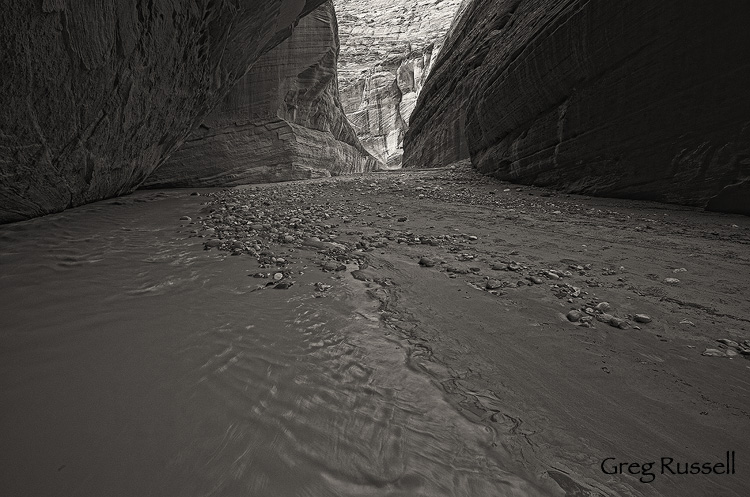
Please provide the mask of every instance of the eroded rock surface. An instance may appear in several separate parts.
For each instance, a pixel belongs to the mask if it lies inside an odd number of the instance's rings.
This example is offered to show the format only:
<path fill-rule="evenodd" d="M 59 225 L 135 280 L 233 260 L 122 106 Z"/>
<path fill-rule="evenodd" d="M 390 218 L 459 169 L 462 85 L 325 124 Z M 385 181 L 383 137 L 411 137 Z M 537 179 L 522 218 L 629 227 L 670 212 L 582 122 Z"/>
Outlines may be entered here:
<path fill-rule="evenodd" d="M 161 166 L 144 183 L 150 187 L 189 187 L 222 186 L 303 179 L 343 173 L 368 171 L 378 166 L 378 162 L 365 151 L 347 121 L 339 100 L 336 73 L 338 42 L 336 15 L 332 3 L 328 1 L 300 21 L 291 37 L 260 58 L 186 142 Z"/>
<path fill-rule="evenodd" d="M 0 69 L 3 76 L 0 97 L 0 223 L 24 219 L 132 191 L 185 139 L 257 58 L 289 36 L 292 24 L 321 4 L 322 0 L 269 0 L 240 3 L 221 0 L 122 2 L 77 2 L 70 0 L 46 0 L 39 2 L 6 2 L 0 14 Z"/>
<path fill-rule="evenodd" d="M 363 0 L 335 0 L 339 16 L 342 49 L 339 66 L 339 76 L 342 102 L 351 123 L 365 148 L 389 168 L 400 168 L 403 151 L 403 140 L 415 103 L 434 60 L 442 45 L 445 36 L 461 0 L 444 0 L 439 2 L 423 0 L 414 1 L 394 0 L 375 2 Z"/>
<path fill-rule="evenodd" d="M 722 210 L 748 213 L 750 166 L 750 64 L 744 47 L 750 46 L 750 6 L 707 2 L 649 2 L 642 0 L 627 3 L 535 0 L 473 0 L 457 19 L 421 95 L 405 143 L 405 165 L 416 167 L 440 166 L 469 156 L 478 170 L 504 180 L 559 188 L 567 191 L 705 206 L 711 198 L 722 192 L 711 204 Z"/>

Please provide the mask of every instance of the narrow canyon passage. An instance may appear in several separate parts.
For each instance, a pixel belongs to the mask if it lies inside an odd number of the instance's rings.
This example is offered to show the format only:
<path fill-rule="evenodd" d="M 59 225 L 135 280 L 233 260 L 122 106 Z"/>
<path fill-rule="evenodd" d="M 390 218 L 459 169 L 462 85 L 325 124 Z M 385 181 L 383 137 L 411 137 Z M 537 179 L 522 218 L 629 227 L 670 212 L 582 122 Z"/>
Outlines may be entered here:
<path fill-rule="evenodd" d="M 7 305 L 0 317 L 0 394 L 3 450 L 0 478 L 3 495 L 499 496 L 702 496 L 720 488 L 720 495 L 740 497 L 748 482 L 745 458 L 750 415 L 747 359 L 738 352 L 748 345 L 748 218 L 668 206 L 566 195 L 503 184 L 480 176 L 463 164 L 454 169 L 394 172 L 219 190 L 143 192 L 0 228 L 0 294 Z M 608 474 L 601 467 L 603 460 L 647 462 L 670 456 L 680 461 L 716 462 L 729 450 L 738 454 L 736 475 L 659 475 L 646 484 L 633 474 Z"/>
<path fill-rule="evenodd" d="M 9 1 L 0 12 L 0 349 L 0 496 L 356 497 L 363 496 L 747 497 L 750 486 L 750 97 L 750 2 L 539 0 L 125 0 L 116 2 Z"/>
<path fill-rule="evenodd" d="M 449 405 L 427 375 L 408 368 L 405 349 L 385 334 L 373 304 L 356 281 L 334 287 L 326 299 L 317 299 L 309 284 L 327 277 L 316 267 L 298 276 L 297 285 L 288 291 L 255 291 L 257 280 L 247 277 L 258 268 L 252 259 L 203 250 L 203 238 L 190 238 L 177 219 L 188 211 L 194 216 L 201 198 L 181 193 L 138 194 L 0 228 L 0 296 L 6 304 L 0 318 L 0 385 L 1 491 L 2 495 L 157 496 L 185 495 L 324 496 L 554 495 L 515 473 L 511 456 L 498 457 L 491 429 L 468 421 Z"/>

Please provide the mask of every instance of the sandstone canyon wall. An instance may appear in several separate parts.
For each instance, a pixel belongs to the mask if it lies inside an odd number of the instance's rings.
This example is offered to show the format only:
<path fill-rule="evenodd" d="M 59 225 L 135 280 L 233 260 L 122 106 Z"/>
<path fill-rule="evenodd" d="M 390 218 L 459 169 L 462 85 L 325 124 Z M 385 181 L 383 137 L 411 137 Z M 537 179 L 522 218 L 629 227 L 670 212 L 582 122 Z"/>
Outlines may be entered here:
<path fill-rule="evenodd" d="M 571 0 L 473 0 L 457 19 L 422 93 L 405 140 L 405 164 L 414 167 L 435 167 L 469 156 L 478 170 L 501 179 L 597 195 L 645 199 L 750 213 L 750 93 L 746 92 L 750 81 L 750 29 L 750 3 L 663 0 L 659 1 L 635 0 L 619 2 Z"/>
<path fill-rule="evenodd" d="M 336 67 L 339 47 L 336 15 L 332 3 L 328 1 L 299 21 L 291 37 L 261 57 L 181 147 L 146 180 L 145 187 L 193 187 L 222 186 L 301 179 L 342 173 L 361 172 L 377 168 L 378 162 L 363 149 L 347 120 L 339 100 Z"/>
<path fill-rule="evenodd" d="M 362 0 L 335 0 L 339 18 L 342 50 L 339 66 L 339 76 L 342 103 L 349 119 L 365 148 L 389 168 L 399 168 L 401 163 L 403 137 L 408 128 L 410 116 L 434 58 L 440 50 L 444 38 L 461 0 L 419 0 L 415 1 L 395 0 L 374 1 Z"/>
<path fill-rule="evenodd" d="M 72 0 L 4 1 L 0 13 L 0 70 L 2 77 L 0 92 L 0 222 L 8 222 L 52 212 L 132 191 L 185 139 L 257 58 L 290 35 L 292 24 L 321 4 L 323 0 L 261 0 L 238 2 L 227 0 L 126 0 L 114 2 L 81 2 Z"/>

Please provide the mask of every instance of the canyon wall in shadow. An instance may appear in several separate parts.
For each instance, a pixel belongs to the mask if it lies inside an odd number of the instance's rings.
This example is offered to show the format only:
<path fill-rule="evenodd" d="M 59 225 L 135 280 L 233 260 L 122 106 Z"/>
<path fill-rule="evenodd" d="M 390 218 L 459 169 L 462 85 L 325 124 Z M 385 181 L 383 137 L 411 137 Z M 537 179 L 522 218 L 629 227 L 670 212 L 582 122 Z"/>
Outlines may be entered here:
<path fill-rule="evenodd" d="M 339 47 L 337 20 L 333 5 L 330 0 L 299 21 L 291 37 L 260 58 L 178 150 L 146 180 L 145 187 L 195 187 L 222 186 L 303 179 L 345 173 L 362 172 L 377 168 L 379 163 L 363 148 L 347 120 L 339 100 L 337 77 L 337 62 Z"/>
<path fill-rule="evenodd" d="M 70 0 L 46 0 L 31 2 L 5 2 L 0 12 L 0 68 L 0 222 L 21 220 L 133 191 L 176 148 L 218 103 L 256 59 L 288 37 L 295 22 L 321 4 L 323 0 L 274 0 L 239 2 L 225 0 L 82 2 Z"/>
<path fill-rule="evenodd" d="M 570 0 L 470 0 L 458 16 L 420 96 L 405 141 L 404 164 L 409 167 L 438 167 L 469 156 L 477 169 L 502 180 L 553 187 L 570 192 L 660 201 L 750 213 L 750 95 L 750 61 L 746 47 L 750 46 L 750 4 L 735 2 L 675 1 L 652 2 L 644 0 L 617 2 Z"/>

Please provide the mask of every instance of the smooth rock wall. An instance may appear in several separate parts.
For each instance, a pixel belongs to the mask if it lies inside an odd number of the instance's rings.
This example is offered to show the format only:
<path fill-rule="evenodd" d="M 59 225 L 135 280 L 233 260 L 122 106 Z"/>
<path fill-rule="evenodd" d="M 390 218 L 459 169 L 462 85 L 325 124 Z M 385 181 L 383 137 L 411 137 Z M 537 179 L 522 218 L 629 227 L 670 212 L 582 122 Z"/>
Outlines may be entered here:
<path fill-rule="evenodd" d="M 458 19 L 420 97 L 405 144 L 405 164 L 412 167 L 436 167 L 470 155 L 475 168 L 501 179 L 558 188 L 567 191 L 712 207 L 735 212 L 748 212 L 750 165 L 750 60 L 746 47 L 750 47 L 750 3 L 739 2 L 660 1 L 635 0 L 620 2 L 569 0 L 474 0 Z"/>
<path fill-rule="evenodd" d="M 327 175 L 368 171 L 377 167 L 379 163 L 365 151 L 347 121 L 339 100 L 336 68 L 339 46 L 336 14 L 329 0 L 299 22 L 291 37 L 260 58 L 178 151 L 149 177 L 145 184 L 149 187 L 192 187 L 223 186 L 302 179 Z"/>
<path fill-rule="evenodd" d="M 0 223 L 19 220 L 130 192 L 138 186 L 192 131 L 245 72 L 252 62 L 286 38 L 296 20 L 321 4 L 323 0 L 260 0 L 237 2 L 226 0 L 124 0 L 115 2 L 60 0 L 18 1 L 5 0 L 0 13 Z"/>
<path fill-rule="evenodd" d="M 420 0 L 416 1 L 386 0 L 375 2 L 368 0 L 335 0 L 340 22 L 341 50 L 339 73 L 342 103 L 349 119 L 364 147 L 390 169 L 402 167 L 403 141 L 415 103 L 430 70 L 432 62 L 442 46 L 443 40 L 461 0 Z"/>

